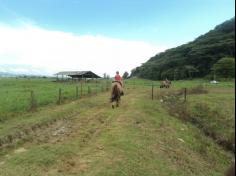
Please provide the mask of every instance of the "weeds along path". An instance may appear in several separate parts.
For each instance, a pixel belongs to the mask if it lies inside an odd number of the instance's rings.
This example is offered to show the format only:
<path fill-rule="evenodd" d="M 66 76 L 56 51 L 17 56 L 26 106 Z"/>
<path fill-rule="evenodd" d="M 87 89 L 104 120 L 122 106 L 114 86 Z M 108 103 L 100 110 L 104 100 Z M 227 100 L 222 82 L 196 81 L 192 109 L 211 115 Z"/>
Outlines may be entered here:
<path fill-rule="evenodd" d="M 54 113 L 69 112 L 74 115 L 69 118 L 59 120 L 47 128 L 40 129 L 25 143 L 16 145 L 15 148 L 5 149 L 0 152 L 0 175 L 9 176 L 17 175 L 20 176 L 30 175 L 45 176 L 68 176 L 72 175 L 85 176 L 126 176 L 141 176 L 145 175 L 150 176 L 161 175 L 159 176 L 180 175 L 221 175 L 230 161 L 230 154 L 224 151 L 207 138 L 201 134 L 199 130 L 189 124 L 184 124 L 179 120 L 170 116 L 161 106 L 159 101 L 150 99 L 150 90 L 136 88 L 127 90 L 122 98 L 121 104 L 119 108 L 112 109 L 108 101 L 109 94 L 107 93 L 92 97 L 83 99 L 66 105 L 62 105 L 58 108 L 54 109 Z"/>

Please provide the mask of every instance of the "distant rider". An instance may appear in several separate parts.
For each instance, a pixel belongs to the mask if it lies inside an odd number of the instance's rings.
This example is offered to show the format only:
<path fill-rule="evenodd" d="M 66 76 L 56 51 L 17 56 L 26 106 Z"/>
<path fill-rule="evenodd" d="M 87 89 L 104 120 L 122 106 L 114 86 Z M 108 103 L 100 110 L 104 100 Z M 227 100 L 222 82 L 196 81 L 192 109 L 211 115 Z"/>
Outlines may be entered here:
<path fill-rule="evenodd" d="M 117 84 L 119 88 L 121 91 L 121 95 L 124 95 L 123 88 L 122 78 L 119 74 L 119 71 L 116 71 L 116 74 L 113 81 L 112 82 L 112 91 L 113 89 L 115 84 Z"/>

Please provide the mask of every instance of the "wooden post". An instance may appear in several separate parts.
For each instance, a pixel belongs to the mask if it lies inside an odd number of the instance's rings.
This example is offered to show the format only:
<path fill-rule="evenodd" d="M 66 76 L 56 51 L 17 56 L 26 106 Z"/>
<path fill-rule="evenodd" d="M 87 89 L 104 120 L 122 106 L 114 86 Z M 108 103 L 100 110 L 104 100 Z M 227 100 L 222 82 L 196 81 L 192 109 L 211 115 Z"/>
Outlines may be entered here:
<path fill-rule="evenodd" d="M 157 100 L 159 98 L 159 95 L 158 95 L 158 90 L 160 90 L 157 88 L 156 94 L 157 93 Z M 158 87 L 158 86 L 157 86 Z"/>
<path fill-rule="evenodd" d="M 59 88 L 58 103 L 60 105 L 62 101 L 61 91 L 61 88 Z"/>
<path fill-rule="evenodd" d="M 83 94 L 83 88 L 82 81 L 81 79 L 81 83 L 80 94 L 81 98 Z"/>
<path fill-rule="evenodd" d="M 78 93 L 78 86 L 76 86 L 76 98 L 77 100 L 79 96 Z"/>
<path fill-rule="evenodd" d="M 187 96 L 187 88 L 184 88 L 184 102 L 186 102 Z"/>
<path fill-rule="evenodd" d="M 34 93 L 31 89 L 30 94 L 30 106 L 29 110 L 31 111 L 35 110 L 37 105 L 36 106 L 36 101 L 34 95 Z"/>
<path fill-rule="evenodd" d="M 106 91 L 109 91 L 108 83 L 108 79 L 106 82 Z"/>
<path fill-rule="evenodd" d="M 34 97 L 34 93 L 31 89 L 30 93 L 31 97 L 31 103 Z"/>
<path fill-rule="evenodd" d="M 95 88 L 96 87 L 95 93 L 97 96 L 97 89 L 98 85 L 97 82 L 97 78 L 96 80 L 96 84 Z"/>
<path fill-rule="evenodd" d="M 92 94 L 91 93 L 91 90 L 89 84 L 88 86 L 88 95 Z"/>
<path fill-rule="evenodd" d="M 153 101 L 154 89 L 154 85 L 152 83 L 152 99 Z"/>

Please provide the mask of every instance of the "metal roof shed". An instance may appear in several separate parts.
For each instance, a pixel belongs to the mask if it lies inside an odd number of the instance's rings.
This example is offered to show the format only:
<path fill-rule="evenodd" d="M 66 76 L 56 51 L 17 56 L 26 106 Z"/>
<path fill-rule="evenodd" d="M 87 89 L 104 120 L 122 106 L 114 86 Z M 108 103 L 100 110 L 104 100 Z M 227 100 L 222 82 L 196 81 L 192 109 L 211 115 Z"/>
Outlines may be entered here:
<path fill-rule="evenodd" d="M 80 79 L 89 78 L 101 78 L 101 77 L 91 71 L 61 71 L 63 72 L 59 72 L 54 75 L 57 75 L 57 79 L 59 75 L 60 76 L 63 78 L 65 76 L 73 78 L 71 79 L 76 78 Z"/>

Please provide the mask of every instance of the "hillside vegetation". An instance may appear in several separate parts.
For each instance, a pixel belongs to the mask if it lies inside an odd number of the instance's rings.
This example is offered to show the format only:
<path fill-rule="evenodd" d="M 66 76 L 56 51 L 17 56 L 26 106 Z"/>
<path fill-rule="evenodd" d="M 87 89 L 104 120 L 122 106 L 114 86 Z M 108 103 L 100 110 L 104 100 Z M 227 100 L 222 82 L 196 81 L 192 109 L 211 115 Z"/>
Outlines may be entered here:
<path fill-rule="evenodd" d="M 199 77 L 204 77 L 211 73 L 212 66 L 220 59 L 226 57 L 235 58 L 235 18 L 233 18 L 217 26 L 212 30 L 205 34 L 199 37 L 193 41 L 175 48 L 169 49 L 164 52 L 160 53 L 155 56 L 151 58 L 145 63 L 143 65 L 132 70 L 132 76 L 137 76 L 143 78 L 155 80 L 159 80 L 167 77 L 168 78 L 174 80 L 190 78 Z M 234 66 L 233 70 L 236 68 Z M 234 65 L 233 63 L 230 65 Z"/>

